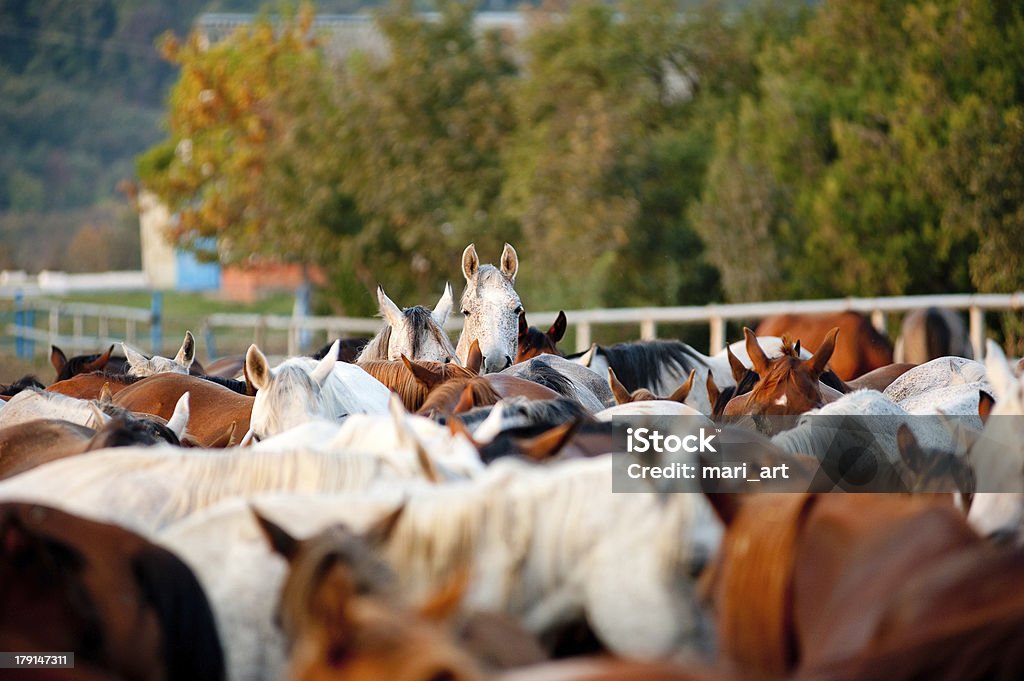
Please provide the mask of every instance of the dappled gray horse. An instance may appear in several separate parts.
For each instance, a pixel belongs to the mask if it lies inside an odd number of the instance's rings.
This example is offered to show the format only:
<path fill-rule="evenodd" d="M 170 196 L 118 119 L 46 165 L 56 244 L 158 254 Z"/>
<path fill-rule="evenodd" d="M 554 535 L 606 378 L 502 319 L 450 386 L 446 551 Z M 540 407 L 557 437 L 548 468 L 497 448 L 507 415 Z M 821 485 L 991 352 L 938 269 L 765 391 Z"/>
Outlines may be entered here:
<path fill-rule="evenodd" d="M 470 244 L 463 253 L 462 267 L 467 286 L 461 300 L 461 311 L 465 318 L 463 330 L 457 346 L 457 357 L 465 366 L 472 341 L 477 340 L 484 358 L 482 372 L 487 373 L 500 371 L 511 365 L 517 353 L 518 339 L 518 319 L 523 307 L 514 286 L 518 265 L 517 254 L 513 247 L 506 242 L 501 256 L 500 269 L 489 264 L 481 265 L 474 244 Z"/>
<path fill-rule="evenodd" d="M 422 305 L 401 309 L 388 297 L 380 285 L 377 290 L 380 313 L 387 325 L 369 342 L 356 359 L 356 363 L 371 360 L 399 360 L 403 354 L 410 359 L 443 362 L 449 362 L 456 357 L 455 349 L 443 328 L 453 306 L 453 297 L 450 285 L 446 284 L 444 291 L 432 312 Z"/>

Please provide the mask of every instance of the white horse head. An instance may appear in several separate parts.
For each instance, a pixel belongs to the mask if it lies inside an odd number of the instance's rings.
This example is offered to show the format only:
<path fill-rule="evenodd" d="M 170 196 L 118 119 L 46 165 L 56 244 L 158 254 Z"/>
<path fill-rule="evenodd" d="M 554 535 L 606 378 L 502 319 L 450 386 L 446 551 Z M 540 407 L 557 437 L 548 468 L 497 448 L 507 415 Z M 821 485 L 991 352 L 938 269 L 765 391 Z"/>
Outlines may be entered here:
<path fill-rule="evenodd" d="M 141 377 L 149 376 L 159 373 L 171 373 L 188 374 L 195 357 L 195 340 L 190 331 L 186 331 L 182 345 L 173 359 L 156 356 L 149 358 L 122 342 L 122 346 L 129 366 L 127 373 L 132 376 Z"/>
<path fill-rule="evenodd" d="M 377 291 L 380 313 L 387 325 L 360 353 L 357 362 L 369 360 L 398 360 L 404 355 L 411 359 L 448 362 L 455 358 L 456 351 L 443 327 L 453 307 L 453 298 L 451 286 L 447 283 L 444 291 L 432 312 L 422 306 L 401 309 L 388 297 L 380 285 Z"/>
<path fill-rule="evenodd" d="M 336 340 L 328 352 L 311 371 L 305 365 L 286 363 L 272 370 L 265 356 L 256 345 L 251 345 L 246 354 L 246 372 L 249 379 L 257 390 L 252 409 L 250 424 L 253 435 L 261 439 L 310 421 L 321 419 L 330 420 L 333 415 L 329 414 L 321 397 L 323 387 L 337 362 L 339 344 Z"/>
<path fill-rule="evenodd" d="M 506 242 L 500 261 L 500 269 L 488 264 L 481 265 L 473 243 L 463 252 L 462 269 L 467 284 L 461 300 L 461 310 L 465 317 L 464 326 L 457 348 L 457 355 L 462 364 L 466 363 L 472 341 L 478 340 L 483 357 L 483 373 L 500 371 L 511 365 L 517 353 L 519 316 L 522 311 L 522 305 L 514 286 L 518 265 L 517 254 L 513 247 Z"/>

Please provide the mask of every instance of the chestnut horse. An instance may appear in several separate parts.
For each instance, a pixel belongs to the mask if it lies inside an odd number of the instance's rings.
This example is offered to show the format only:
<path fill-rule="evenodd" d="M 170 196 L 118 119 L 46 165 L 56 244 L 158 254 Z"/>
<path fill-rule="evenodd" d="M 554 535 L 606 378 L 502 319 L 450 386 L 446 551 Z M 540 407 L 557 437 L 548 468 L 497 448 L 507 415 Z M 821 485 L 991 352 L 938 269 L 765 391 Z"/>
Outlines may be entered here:
<path fill-rule="evenodd" d="M 144 681 L 169 681 L 173 679 L 220 681 L 225 678 L 225 665 L 214 618 L 203 590 L 189 568 L 172 553 L 121 527 L 88 520 L 41 505 L 22 503 L 4 503 L 0 505 L 0 649 L 11 651 L 74 651 L 76 664 L 109 672 L 117 678 Z"/>
<path fill-rule="evenodd" d="M 834 327 L 826 336 L 817 353 L 809 359 L 800 360 L 799 341 L 794 345 L 783 338 L 783 355 L 770 360 L 758 343 L 755 334 L 748 328 L 744 328 L 747 351 L 753 364 L 753 370 L 759 377 L 750 392 L 733 398 L 724 409 L 724 415 L 779 416 L 800 414 L 831 401 L 841 393 L 822 386 L 820 379 L 834 350 L 839 329 Z"/>
<path fill-rule="evenodd" d="M 157 415 L 169 419 L 177 401 L 185 392 L 190 393 L 191 416 L 188 425 L 188 434 L 204 446 L 224 445 L 238 442 L 249 429 L 254 398 L 239 394 L 215 383 L 185 374 L 161 373 L 143 379 L 118 392 L 113 398 L 113 403 L 131 411 Z"/>
<path fill-rule="evenodd" d="M 1024 592 L 1018 587 L 1024 577 L 1024 553 L 1021 549 L 995 550 L 975 533 L 945 495 L 807 494 L 717 494 L 710 499 L 728 528 L 718 557 L 703 579 L 718 612 L 720 653 L 753 677 L 779 677 L 795 672 L 798 679 L 938 679 L 962 681 L 1021 678 L 1024 668 Z"/>
<path fill-rule="evenodd" d="M 277 613 L 290 653 L 288 681 L 390 679 L 397 681 L 475 681 L 485 678 L 471 658 L 455 644 L 435 622 L 456 610 L 466 579 L 455 580 L 454 588 L 444 589 L 417 610 L 401 602 L 394 574 L 373 549 L 385 541 L 402 509 L 396 513 L 390 514 L 361 536 L 342 525 L 335 525 L 306 540 L 298 541 L 277 525 L 257 514 L 257 520 L 271 547 L 290 563 L 279 599 Z"/>
<path fill-rule="evenodd" d="M 893 360 L 893 345 L 887 337 L 876 330 L 864 315 L 850 310 L 841 313 L 817 315 L 786 314 L 765 319 L 756 327 L 756 335 L 787 336 L 800 342 L 808 351 L 815 352 L 822 346 L 830 329 L 839 327 L 840 336 L 831 359 L 831 367 L 842 380 L 848 381 L 875 369 L 891 364 Z"/>

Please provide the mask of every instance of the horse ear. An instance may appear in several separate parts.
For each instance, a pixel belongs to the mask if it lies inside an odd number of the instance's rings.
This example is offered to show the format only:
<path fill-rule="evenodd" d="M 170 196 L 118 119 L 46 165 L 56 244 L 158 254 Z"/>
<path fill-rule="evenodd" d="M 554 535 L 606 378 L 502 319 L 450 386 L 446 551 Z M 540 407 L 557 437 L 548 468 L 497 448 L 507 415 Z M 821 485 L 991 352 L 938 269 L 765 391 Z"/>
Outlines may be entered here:
<path fill-rule="evenodd" d="M 340 345 L 340 340 L 335 340 L 327 353 L 319 362 L 310 375 L 311 377 L 318 385 L 323 386 L 337 364 Z"/>
<path fill-rule="evenodd" d="M 202 444 L 203 448 L 214 449 L 227 448 L 232 446 L 235 433 L 237 429 L 237 421 L 232 421 L 229 427 L 221 434 L 212 438 L 206 443 Z"/>
<path fill-rule="evenodd" d="M 470 347 L 469 352 L 467 357 L 466 368 L 475 374 L 479 374 L 481 370 L 483 362 L 483 358 L 478 339 L 474 339 Z"/>
<path fill-rule="evenodd" d="M 440 371 L 436 371 L 432 368 L 412 361 L 403 353 L 401 359 L 407 369 L 412 375 L 415 381 L 425 387 L 428 392 L 437 386 L 444 382 L 444 377 Z"/>
<path fill-rule="evenodd" d="M 475 248 L 475 244 L 471 243 L 464 251 L 462 257 L 462 271 L 467 282 L 474 278 L 479 268 L 479 258 Z"/>
<path fill-rule="evenodd" d="M 113 394 L 110 387 L 109 381 L 106 381 L 101 388 L 98 398 L 97 398 L 99 402 L 104 403 L 111 403 L 113 400 Z"/>
<path fill-rule="evenodd" d="M 614 398 L 617 404 L 625 404 L 633 401 L 630 393 L 618 379 L 613 369 L 609 366 L 608 371 L 608 383 Z"/>
<path fill-rule="evenodd" d="M 451 579 L 417 608 L 419 615 L 428 621 L 437 623 L 444 622 L 450 619 L 456 614 L 468 587 L 470 573 L 468 569 L 464 567 L 457 571 Z"/>
<path fill-rule="evenodd" d="M 270 547 L 289 562 L 293 561 L 298 553 L 300 546 L 300 541 L 293 537 L 285 530 L 265 517 L 254 507 L 250 505 L 250 510 L 253 514 Z"/>
<path fill-rule="evenodd" d="M 588 350 L 576 360 L 580 364 L 585 367 L 590 367 L 598 347 L 596 343 L 592 343 Z"/>
<path fill-rule="evenodd" d="M 248 382 L 258 390 L 266 388 L 269 383 L 272 373 L 266 358 L 256 345 L 252 344 L 249 348 L 246 354 L 245 365 L 245 372 Z"/>
<path fill-rule="evenodd" d="M 137 370 L 148 365 L 148 359 L 141 353 L 132 348 L 125 343 L 122 343 L 122 348 L 125 354 L 127 362 L 131 370 Z"/>
<path fill-rule="evenodd" d="M 810 372 L 816 376 L 820 376 L 824 371 L 835 349 L 836 341 L 839 330 L 839 327 L 835 327 L 827 333 L 823 342 L 819 347 L 814 355 L 809 359 L 804 361 L 804 365 Z"/>
<path fill-rule="evenodd" d="M 59 375 L 66 365 L 67 363 L 67 358 L 65 354 L 61 349 L 54 345 L 51 345 L 51 352 L 50 359 L 51 363 Z"/>
<path fill-rule="evenodd" d="M 926 461 L 926 457 L 913 433 L 907 424 L 905 423 L 899 426 L 897 433 L 897 443 L 903 461 L 911 471 L 919 474 L 924 471 Z"/>
<path fill-rule="evenodd" d="M 185 334 L 183 342 L 179 350 L 174 358 L 174 361 L 187 369 L 192 365 L 195 357 L 195 338 L 188 329 Z"/>
<path fill-rule="evenodd" d="M 514 284 L 518 268 L 518 258 L 515 250 L 510 244 L 505 243 L 501 257 L 500 264 L 500 269 L 502 273 L 510 282 Z"/>
<path fill-rule="evenodd" d="M 372 546 L 379 546 L 388 542 L 392 536 L 398 524 L 406 509 L 407 501 L 403 501 L 396 509 L 388 513 L 373 523 L 362 535 L 363 539 Z"/>
<path fill-rule="evenodd" d="M 94 360 L 83 365 L 81 372 L 86 373 L 100 371 L 106 366 L 110 359 L 113 350 L 115 346 L 111 344 L 108 349 Z"/>
<path fill-rule="evenodd" d="M 526 316 L 525 310 L 522 310 L 519 315 L 518 320 L 518 334 L 521 341 L 528 333 L 529 328 Z"/>
<path fill-rule="evenodd" d="M 1009 368 L 1008 363 L 1002 349 L 995 341 L 988 339 L 986 343 L 985 367 L 987 377 L 995 392 L 996 400 L 1001 399 L 1008 395 L 1013 385 L 1016 380 Z"/>
<path fill-rule="evenodd" d="M 695 369 L 691 369 L 687 381 L 677 388 L 667 399 L 673 401 L 680 403 L 684 403 L 692 390 L 695 378 Z"/>
<path fill-rule="evenodd" d="M 388 325 L 395 328 L 402 324 L 404 317 L 402 311 L 386 294 L 382 286 L 378 285 L 377 294 L 380 314 Z"/>
<path fill-rule="evenodd" d="M 461 394 L 458 402 L 453 409 L 454 414 L 463 413 L 472 409 L 475 405 L 475 400 L 471 383 L 467 383 L 464 388 Z"/>
<path fill-rule="evenodd" d="M 553 343 L 557 343 L 563 338 L 567 328 L 567 319 L 564 311 L 560 311 L 554 322 L 548 330 L 546 334 L 552 341 Z"/>
<path fill-rule="evenodd" d="M 447 320 L 453 307 L 453 295 L 450 283 L 446 283 L 445 288 L 439 300 L 431 314 L 433 320 L 439 327 L 443 327 Z"/>
<path fill-rule="evenodd" d="M 726 351 L 730 369 L 734 382 L 738 385 L 746 374 L 748 370 L 739 359 L 731 350 L 731 346 L 727 346 Z"/>
<path fill-rule="evenodd" d="M 801 355 L 801 343 L 799 339 L 794 343 L 794 357 L 799 359 Z"/>
<path fill-rule="evenodd" d="M 709 403 L 713 412 L 720 397 L 721 393 L 713 377 L 713 374 L 709 369 L 706 380 L 706 388 L 708 395 Z"/>
<path fill-rule="evenodd" d="M 578 418 L 556 426 L 542 433 L 531 438 L 516 439 L 515 444 L 520 454 L 535 461 L 540 461 L 551 458 L 564 448 L 578 429 L 581 422 Z"/>
<path fill-rule="evenodd" d="M 453 437 L 461 435 L 473 445 L 473 447 L 479 451 L 481 445 L 476 441 L 462 419 L 454 415 L 449 415 L 446 420 L 446 424 L 450 433 Z"/>
<path fill-rule="evenodd" d="M 168 420 L 167 427 L 181 440 L 184 436 L 190 416 L 190 396 L 188 390 L 179 397 L 170 419 Z"/>
<path fill-rule="evenodd" d="M 983 390 L 979 390 L 979 405 L 978 409 L 980 418 L 983 423 L 987 423 L 995 403 L 995 400 L 993 396 Z"/>
<path fill-rule="evenodd" d="M 763 378 L 767 373 L 771 362 L 758 342 L 756 335 L 751 329 L 744 327 L 744 332 L 746 349 L 751 361 L 753 369 Z"/>

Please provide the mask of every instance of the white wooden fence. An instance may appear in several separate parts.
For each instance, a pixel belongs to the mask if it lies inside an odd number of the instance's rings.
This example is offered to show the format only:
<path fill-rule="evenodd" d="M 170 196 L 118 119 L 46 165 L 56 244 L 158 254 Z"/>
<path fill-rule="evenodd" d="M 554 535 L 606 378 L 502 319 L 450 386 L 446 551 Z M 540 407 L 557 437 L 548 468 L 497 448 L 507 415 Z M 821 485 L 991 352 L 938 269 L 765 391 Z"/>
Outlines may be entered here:
<path fill-rule="evenodd" d="M 726 322 L 735 320 L 752 321 L 777 314 L 792 313 L 823 313 L 853 310 L 869 314 L 875 327 L 885 330 L 888 315 L 935 306 L 967 312 L 971 339 L 976 357 L 982 357 L 986 330 L 985 313 L 992 311 L 1018 310 L 1024 307 L 1024 291 L 1010 294 L 960 294 L 791 301 L 695 306 L 566 310 L 568 324 L 575 329 L 576 350 L 581 351 L 590 347 L 594 326 L 637 324 L 641 340 L 657 338 L 659 324 L 676 323 L 708 324 L 710 328 L 710 353 L 714 353 L 725 347 Z M 28 297 L 22 304 L 23 312 L 32 310 L 40 313 L 30 325 L 22 315 L 21 323 L 7 324 L 8 337 L 25 341 L 42 341 L 34 351 L 47 351 L 50 343 L 72 351 L 91 351 L 120 340 L 136 344 L 143 325 L 152 328 L 153 311 L 134 308 L 65 303 Z M 325 332 L 327 337 L 373 334 L 382 327 L 379 319 L 365 318 L 240 314 L 212 314 L 196 325 L 211 341 L 226 330 L 262 345 L 268 332 L 287 333 L 287 354 L 294 355 L 307 350 L 303 342 L 311 333 Z M 546 325 L 558 312 L 530 312 L 530 318 Z M 60 333 L 62 317 L 72 317 L 72 331 L 70 335 Z M 462 318 L 456 315 L 448 321 L 447 328 L 455 332 L 462 327 Z M 179 343 L 182 329 L 168 329 L 176 338 Z M 87 327 L 96 332 L 85 333 Z M 42 317 L 48 321 L 40 326 Z"/>

